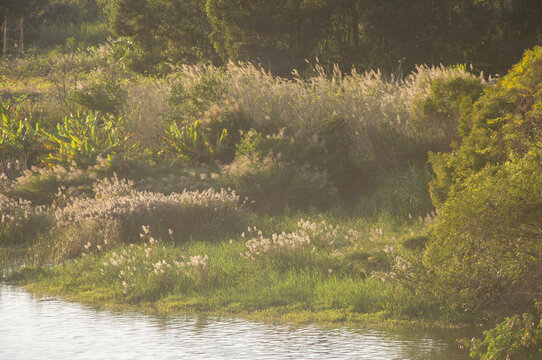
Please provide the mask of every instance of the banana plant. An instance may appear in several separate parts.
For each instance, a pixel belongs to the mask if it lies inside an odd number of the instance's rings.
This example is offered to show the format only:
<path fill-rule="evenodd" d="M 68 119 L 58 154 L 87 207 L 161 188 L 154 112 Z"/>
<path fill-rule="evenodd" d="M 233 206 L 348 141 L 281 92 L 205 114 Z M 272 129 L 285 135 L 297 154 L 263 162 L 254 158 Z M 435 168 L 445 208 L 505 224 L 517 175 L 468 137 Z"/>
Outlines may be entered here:
<path fill-rule="evenodd" d="M 111 115 L 103 115 L 98 112 L 88 112 L 90 113 L 71 115 L 66 117 L 57 125 L 56 133 L 41 130 L 39 134 L 42 139 L 49 145 L 50 151 L 45 161 L 50 164 L 75 165 L 81 168 L 94 165 L 98 157 L 104 157 L 126 150 L 126 144 L 129 137 L 126 134 L 124 121 L 122 118 Z"/>
<path fill-rule="evenodd" d="M 222 129 L 220 136 L 218 136 L 214 142 L 209 135 L 207 130 L 198 119 L 192 123 L 183 124 L 180 128 L 177 123 L 172 124 L 166 132 L 165 141 L 166 139 L 166 151 L 176 154 L 180 158 L 192 163 L 208 162 L 213 159 L 222 151 L 228 135 L 226 129 Z"/>
<path fill-rule="evenodd" d="M 34 162 L 37 158 L 44 150 L 43 144 L 39 140 L 36 135 L 39 130 L 39 123 L 34 124 L 31 118 L 20 119 L 19 115 L 15 109 L 0 103 L 0 161 L 7 161 L 18 160 L 24 162 L 24 168 L 28 162 Z"/>

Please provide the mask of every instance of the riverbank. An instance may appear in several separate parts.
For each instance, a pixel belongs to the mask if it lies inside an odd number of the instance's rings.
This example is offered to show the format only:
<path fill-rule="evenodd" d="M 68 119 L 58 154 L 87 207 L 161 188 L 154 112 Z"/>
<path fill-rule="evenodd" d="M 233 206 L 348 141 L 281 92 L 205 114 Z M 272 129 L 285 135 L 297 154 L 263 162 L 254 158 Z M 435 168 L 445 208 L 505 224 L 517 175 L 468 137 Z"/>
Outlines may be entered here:
<path fill-rule="evenodd" d="M 247 221 L 252 226 L 239 234 L 209 241 L 196 238 L 180 244 L 150 236 L 151 229 L 142 228 L 139 240 L 105 250 L 91 249 L 81 257 L 53 266 L 28 267 L 11 274 L 7 281 L 26 285 L 31 292 L 53 295 L 108 308 L 123 307 L 164 315 L 173 313 L 202 312 L 218 315 L 238 316 L 249 319 L 301 324 L 312 323 L 335 326 L 354 326 L 377 325 L 383 326 L 454 327 L 466 325 L 446 317 L 433 301 L 405 282 L 408 250 L 402 249 L 402 240 L 406 234 L 423 225 L 423 220 L 398 222 L 386 217 L 373 221 L 335 217 L 328 214 L 312 214 L 313 220 L 299 213 L 288 216 L 251 216 Z M 364 249 L 363 256 L 348 254 L 355 247 Z M 46 245 L 42 244 L 29 250 L 29 254 Z M 400 270 L 395 264 L 404 264 L 405 268 Z M 405 257 L 402 263 L 399 256 Z"/>

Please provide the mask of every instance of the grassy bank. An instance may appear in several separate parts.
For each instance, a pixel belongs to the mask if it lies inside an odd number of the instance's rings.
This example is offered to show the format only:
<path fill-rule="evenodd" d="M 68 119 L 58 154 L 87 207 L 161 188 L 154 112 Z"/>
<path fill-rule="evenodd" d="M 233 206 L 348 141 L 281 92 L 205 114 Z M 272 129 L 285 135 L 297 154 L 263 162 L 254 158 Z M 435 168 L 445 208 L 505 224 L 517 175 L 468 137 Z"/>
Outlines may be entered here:
<path fill-rule="evenodd" d="M 409 288 L 404 280 L 409 276 L 408 261 L 399 259 L 402 245 L 399 240 L 404 234 L 421 225 L 421 220 L 401 223 L 385 218 L 375 221 L 339 218 L 324 214 L 314 215 L 314 221 L 302 219 L 308 214 L 293 213 L 287 216 L 249 216 L 250 229 L 234 236 L 207 241 L 197 236 L 180 244 L 173 244 L 170 239 L 155 239 L 150 234 L 152 229 L 141 229 L 141 236 L 132 243 L 115 247 L 108 251 L 89 248 L 79 257 L 54 267 L 31 267 L 12 274 L 10 280 L 20 283 L 24 283 L 33 291 L 64 296 L 70 299 L 101 305 L 108 304 L 125 305 L 162 313 L 195 311 L 234 315 L 276 321 L 350 325 L 389 324 L 445 325 L 446 321 L 437 307 L 414 288 Z"/>

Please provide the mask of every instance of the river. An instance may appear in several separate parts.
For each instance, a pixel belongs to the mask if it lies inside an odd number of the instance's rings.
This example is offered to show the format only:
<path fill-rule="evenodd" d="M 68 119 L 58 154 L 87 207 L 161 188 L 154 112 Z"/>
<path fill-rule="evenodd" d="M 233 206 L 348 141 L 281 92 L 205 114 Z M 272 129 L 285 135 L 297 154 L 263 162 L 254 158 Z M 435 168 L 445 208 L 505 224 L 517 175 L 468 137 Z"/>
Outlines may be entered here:
<path fill-rule="evenodd" d="M 35 359 L 154 359 L 341 359 L 393 360 L 398 359 L 427 360 L 463 360 L 468 358 L 467 354 L 456 349 L 453 339 L 461 334 L 454 331 L 378 331 L 373 329 L 325 328 L 314 326 L 296 326 L 274 325 L 233 318 L 217 318 L 201 314 L 196 316 L 180 315 L 164 317 L 152 316 L 130 311 L 116 312 L 96 309 L 83 305 L 54 298 L 36 297 L 20 287 L 0 284 L 0 360 Z"/>

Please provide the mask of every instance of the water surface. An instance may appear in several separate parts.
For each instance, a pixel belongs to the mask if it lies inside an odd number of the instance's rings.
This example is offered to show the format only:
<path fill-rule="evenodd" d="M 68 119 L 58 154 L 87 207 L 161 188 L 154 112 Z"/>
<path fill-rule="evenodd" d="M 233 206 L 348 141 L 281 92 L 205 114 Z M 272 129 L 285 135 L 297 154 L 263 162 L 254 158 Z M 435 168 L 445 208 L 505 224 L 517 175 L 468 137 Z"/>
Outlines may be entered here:
<path fill-rule="evenodd" d="M 405 359 L 420 360 L 463 360 L 469 357 L 455 348 L 452 341 L 461 334 L 451 332 L 409 331 L 386 332 L 368 329 L 350 329 L 346 328 L 330 329 L 313 326 L 281 326 L 265 324 L 238 319 L 227 319 L 204 316 L 171 316 L 166 318 L 146 315 L 135 312 L 115 312 L 95 309 L 79 304 L 52 298 L 35 297 L 19 287 L 0 284 L 0 359 L 154 359 L 316 359 L 350 359 L 385 360 Z"/>

